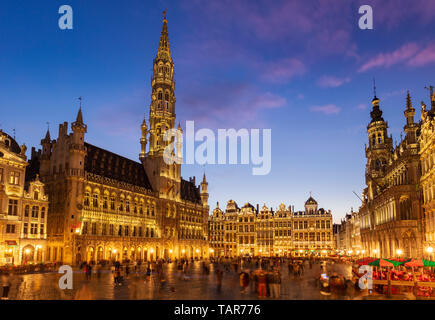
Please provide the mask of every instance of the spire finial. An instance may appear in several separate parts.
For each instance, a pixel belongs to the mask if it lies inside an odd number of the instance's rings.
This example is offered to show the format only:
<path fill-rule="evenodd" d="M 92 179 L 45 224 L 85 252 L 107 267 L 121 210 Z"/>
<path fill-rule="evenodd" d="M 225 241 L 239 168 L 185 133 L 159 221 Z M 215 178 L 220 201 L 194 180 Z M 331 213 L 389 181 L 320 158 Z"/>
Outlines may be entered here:
<path fill-rule="evenodd" d="M 166 10 L 167 9 L 163 10 L 164 21 L 165 19 L 166 21 Z"/>
<path fill-rule="evenodd" d="M 80 102 L 80 106 L 79 106 L 81 110 L 82 104 L 82 97 L 81 95 L 78 99 Z"/>
<path fill-rule="evenodd" d="M 373 82 L 374 96 L 376 99 L 376 85 L 375 78 L 373 78 Z"/>

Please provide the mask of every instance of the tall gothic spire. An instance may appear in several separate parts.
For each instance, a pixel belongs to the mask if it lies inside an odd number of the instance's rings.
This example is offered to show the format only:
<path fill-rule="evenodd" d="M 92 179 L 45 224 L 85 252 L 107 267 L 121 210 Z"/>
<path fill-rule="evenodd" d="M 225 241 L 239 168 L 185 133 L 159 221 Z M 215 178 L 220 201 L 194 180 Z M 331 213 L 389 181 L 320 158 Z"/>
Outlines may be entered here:
<path fill-rule="evenodd" d="M 163 16 L 164 14 L 162 28 L 160 40 L 157 54 L 157 58 L 159 58 L 163 59 L 167 58 L 171 59 L 170 47 L 169 42 L 169 37 L 167 23 L 166 15 L 166 11 L 163 11 Z"/>

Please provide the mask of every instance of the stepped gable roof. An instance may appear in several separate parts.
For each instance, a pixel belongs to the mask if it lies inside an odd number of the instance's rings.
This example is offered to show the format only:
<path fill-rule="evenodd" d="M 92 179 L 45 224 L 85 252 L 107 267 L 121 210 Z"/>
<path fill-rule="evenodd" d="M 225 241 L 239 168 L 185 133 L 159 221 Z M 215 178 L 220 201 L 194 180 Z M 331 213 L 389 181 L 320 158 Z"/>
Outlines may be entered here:
<path fill-rule="evenodd" d="M 85 142 L 85 144 L 87 151 L 85 158 L 85 163 L 84 167 L 85 171 L 108 178 L 120 181 L 151 190 L 152 188 L 142 163 L 137 162 Z"/>

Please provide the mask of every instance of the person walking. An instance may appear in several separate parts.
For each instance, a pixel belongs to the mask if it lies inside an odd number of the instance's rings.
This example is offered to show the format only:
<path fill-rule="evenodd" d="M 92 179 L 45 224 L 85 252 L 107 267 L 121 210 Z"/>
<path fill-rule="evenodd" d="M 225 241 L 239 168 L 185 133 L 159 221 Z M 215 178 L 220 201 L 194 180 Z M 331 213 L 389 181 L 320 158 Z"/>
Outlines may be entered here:
<path fill-rule="evenodd" d="M 261 270 L 258 276 L 258 297 L 261 298 L 266 298 L 266 275 L 263 270 Z"/>
<path fill-rule="evenodd" d="M 1 299 L 3 300 L 7 300 L 9 299 L 8 297 L 10 289 L 11 283 L 11 279 L 10 274 L 6 271 L 5 273 L 1 274 L 0 282 L 3 290 Z"/>
<path fill-rule="evenodd" d="M 271 276 L 271 286 L 270 284 L 271 290 L 271 298 L 278 299 L 279 299 L 280 295 L 281 277 L 280 272 L 277 270 L 275 270 Z"/>

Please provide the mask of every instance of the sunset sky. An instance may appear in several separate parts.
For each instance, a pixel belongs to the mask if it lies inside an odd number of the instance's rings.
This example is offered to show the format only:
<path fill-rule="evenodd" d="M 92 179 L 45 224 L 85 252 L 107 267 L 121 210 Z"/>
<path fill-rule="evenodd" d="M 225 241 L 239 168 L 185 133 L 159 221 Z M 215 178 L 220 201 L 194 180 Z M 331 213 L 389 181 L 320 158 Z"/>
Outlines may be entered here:
<path fill-rule="evenodd" d="M 352 192 L 360 194 L 364 186 L 366 127 L 368 123 L 375 78 L 383 116 L 394 139 L 399 140 L 405 121 L 403 114 L 407 89 L 417 110 L 416 121 L 420 118 L 420 101 L 428 102 L 428 92 L 424 87 L 435 83 L 435 39 L 433 35 L 435 24 L 435 1 L 407 0 L 350 1 L 346 0 L 274 1 L 225 0 L 183 1 L 29 1 L 7 0 L 0 2 L 0 127 L 12 135 L 15 128 L 17 143 L 38 147 L 50 121 L 52 138 L 57 138 L 58 123 L 74 121 L 78 108 L 78 97 L 83 95 L 83 115 L 88 128 L 86 138 L 88 142 L 138 161 L 140 129 L 144 114 L 148 120 L 151 88 L 150 79 L 162 24 L 162 11 L 166 8 L 171 50 L 175 64 L 177 121 L 195 120 L 195 128 L 261 128 L 272 128 L 272 170 L 268 176 L 252 176 L 250 165 L 185 165 L 182 169 L 183 178 L 196 175 L 198 183 L 205 169 L 209 183 L 211 211 L 218 200 L 222 207 L 232 198 L 241 206 L 247 202 L 276 208 L 282 202 L 300 211 L 311 190 L 320 207 L 331 209 L 336 223 L 353 207 L 356 211 L 361 202 Z M 358 7 L 363 4 L 371 4 L 374 12 L 374 30 L 358 29 Z M 58 7 L 68 3 L 74 10 L 74 30 L 58 29 Z"/>

